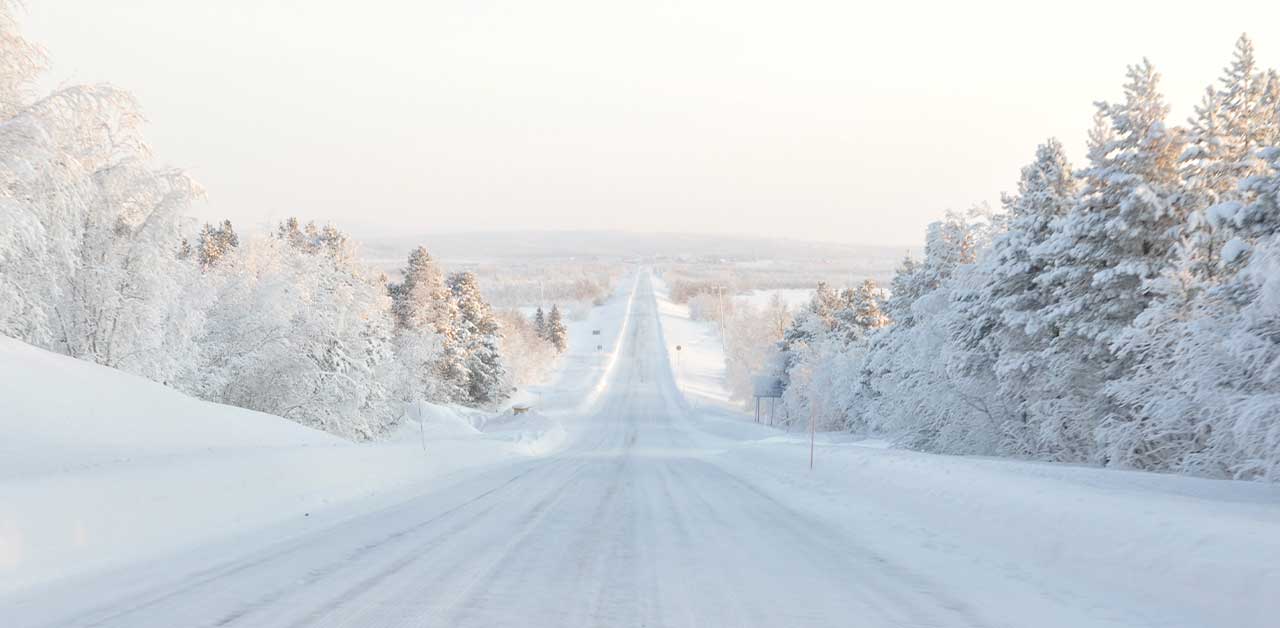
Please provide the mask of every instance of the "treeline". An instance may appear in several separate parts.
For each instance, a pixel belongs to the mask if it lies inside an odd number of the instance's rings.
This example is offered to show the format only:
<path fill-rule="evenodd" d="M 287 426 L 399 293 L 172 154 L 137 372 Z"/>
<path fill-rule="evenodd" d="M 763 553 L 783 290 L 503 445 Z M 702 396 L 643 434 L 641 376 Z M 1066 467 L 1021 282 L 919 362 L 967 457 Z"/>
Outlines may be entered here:
<path fill-rule="evenodd" d="M 614 290 L 614 281 L 621 269 L 616 265 L 590 261 L 574 262 L 550 262 L 513 262 L 502 266 L 488 264 L 475 265 L 474 272 L 485 279 L 485 293 L 495 305 L 503 307 L 517 307 L 532 303 L 546 303 L 577 304 L 584 310 L 593 305 L 600 305 L 612 295 Z"/>
<path fill-rule="evenodd" d="M 109 86 L 71 86 L 33 101 L 27 89 L 44 64 L 43 52 L 17 34 L 7 3 L 0 0 L 0 183 L 0 333 L 64 354 L 138 374 L 204 399 L 275 414 L 352 439 L 372 438 L 386 430 L 400 418 L 405 402 L 421 399 L 484 406 L 502 401 L 514 386 L 502 327 L 470 273 L 445 274 L 421 247 L 410 254 L 399 284 L 359 262 L 354 244 L 336 228 L 288 219 L 273 233 L 242 239 L 229 222 L 205 225 L 192 240 L 183 239 L 184 214 L 199 191 L 185 172 L 152 166 L 136 103 L 128 93 Z M 552 340 L 541 340 L 549 349 L 538 357 L 549 361 L 556 351 Z"/>
<path fill-rule="evenodd" d="M 903 445 L 930 451 L 1011 456 L 1188 473 L 1212 477 L 1280 480 L 1280 146 L 1280 77 L 1256 67 L 1252 44 L 1242 36 L 1222 77 L 1209 89 L 1186 126 L 1169 125 L 1157 74 L 1147 61 L 1130 68 L 1122 102 L 1098 104 L 1085 167 L 1074 171 L 1057 140 L 1043 144 L 1021 174 L 1017 193 L 1003 199 L 1004 212 L 951 213 L 928 229 L 924 260 L 903 262 L 886 297 L 872 284 L 840 296 L 821 286 L 782 341 L 776 367 L 789 383 L 784 401 L 792 418 L 805 421 L 811 414 L 831 426 L 887 434 Z"/>

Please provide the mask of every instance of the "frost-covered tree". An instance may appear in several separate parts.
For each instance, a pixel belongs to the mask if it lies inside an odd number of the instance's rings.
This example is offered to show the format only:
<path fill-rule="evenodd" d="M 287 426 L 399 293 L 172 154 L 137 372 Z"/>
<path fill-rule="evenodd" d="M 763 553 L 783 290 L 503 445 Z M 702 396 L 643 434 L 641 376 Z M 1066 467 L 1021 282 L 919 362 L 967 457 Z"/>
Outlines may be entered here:
<path fill-rule="evenodd" d="M 736 304 L 731 308 L 724 325 L 726 332 L 724 336 L 726 377 L 732 398 L 745 404 L 752 402 L 754 389 L 753 378 L 757 376 L 781 376 L 782 365 L 778 347 L 790 323 L 790 311 L 786 304 L 776 292 L 762 308 L 753 307 L 749 302 Z"/>
<path fill-rule="evenodd" d="M 497 320 L 481 293 L 474 274 L 468 272 L 452 273 L 448 278 L 447 283 L 458 312 L 455 333 L 462 350 L 466 375 L 465 398 L 459 401 L 475 405 L 485 405 L 504 399 L 507 394 L 505 369 L 500 351 L 501 331 Z"/>
<path fill-rule="evenodd" d="M 1075 177 L 1057 141 L 1046 143 L 1022 173 L 1017 194 L 1004 198 L 1005 214 L 985 217 L 954 214 L 928 228 L 924 260 L 906 260 L 895 277 L 885 309 L 892 324 L 859 334 L 856 291 L 821 290 L 785 333 L 787 386 L 783 403 L 794 418 L 815 417 L 820 426 L 876 431 L 905 446 L 941 452 L 1011 455 L 1250 479 L 1280 480 L 1280 354 L 1273 339 L 1280 336 L 1280 131 L 1280 78 L 1255 68 L 1251 44 L 1243 37 L 1219 86 L 1209 89 L 1187 130 L 1167 127 L 1156 74 L 1146 62 L 1131 68 L 1122 104 L 1100 103 L 1089 139 L 1088 165 Z"/>
<path fill-rule="evenodd" d="M 1274 340 L 1280 328 L 1280 240 L 1272 236 L 1260 242 L 1254 254 L 1221 288 L 1196 292 L 1192 298 L 1146 311 L 1127 337 L 1121 348 L 1141 358 L 1131 375 L 1108 384 L 1108 392 L 1132 419 L 1104 422 L 1100 436 L 1109 463 L 1118 466 L 1219 477 L 1280 481 L 1280 382 L 1276 367 L 1280 359 Z"/>
<path fill-rule="evenodd" d="M 193 362 L 191 336 L 199 326 L 200 310 L 183 301 L 193 266 L 178 257 L 182 216 L 198 190 L 182 171 L 154 167 L 141 133 L 141 119 L 131 95 L 110 87 L 70 87 L 21 108 L 0 126 L 0 302 L 0 331 L 65 354 L 122 369 L 163 382 L 178 378 Z M 11 46 L 14 39 L 6 34 L 0 41 Z"/>
<path fill-rule="evenodd" d="M 782 342 L 782 351 L 791 352 L 799 345 L 810 341 L 834 329 L 836 320 L 835 316 L 842 304 L 838 292 L 825 282 L 819 282 L 805 307 L 797 312 L 790 326 L 784 334 Z"/>
<path fill-rule="evenodd" d="M 207 269 L 215 264 L 231 250 L 239 245 L 239 240 L 229 220 L 224 220 L 219 225 L 205 224 L 198 235 L 195 253 L 197 261 L 202 269 Z"/>
<path fill-rule="evenodd" d="M 1247 177 L 1240 181 L 1239 188 L 1242 196 L 1239 209 L 1230 216 L 1230 226 L 1235 237 L 1231 243 L 1234 250 L 1224 252 L 1224 257 L 1235 262 L 1245 251 L 1256 243 L 1280 232 L 1280 145 L 1260 149 L 1257 154 L 1267 166 L 1267 170 Z"/>
<path fill-rule="evenodd" d="M 955 292 L 972 284 L 974 262 L 989 246 L 1001 223 L 986 207 L 978 206 L 967 212 L 948 212 L 945 219 L 928 226 L 924 260 L 903 267 L 907 277 L 896 277 L 893 285 L 907 287 L 912 294 L 893 303 L 909 324 L 893 324 L 874 336 L 865 358 L 866 396 L 874 402 L 867 423 L 890 434 L 904 445 L 941 451 L 994 453 L 988 428 L 993 410 L 987 407 L 990 389 L 950 371 L 953 360 L 949 328 L 956 310 L 952 305 Z M 936 404 L 923 399 L 937 399 Z"/>
<path fill-rule="evenodd" d="M 1180 206 L 1181 180 L 1177 165 L 1182 149 L 1181 132 L 1164 126 L 1168 108 L 1158 90 L 1159 76 L 1148 61 L 1130 67 L 1123 104 L 1098 104 L 1111 133 L 1094 133 L 1089 152 L 1089 165 L 1081 174 L 1084 185 L 1078 205 L 1060 220 L 1041 253 L 1054 257 L 1053 269 L 1042 276 L 1044 285 L 1053 287 L 1053 303 L 1047 310 L 1049 322 L 1058 326 L 1063 334 L 1089 342 L 1091 354 L 1106 355 L 1109 342 L 1157 296 L 1151 283 L 1171 262 L 1187 212 Z"/>
<path fill-rule="evenodd" d="M 533 327 L 539 338 L 543 339 L 547 339 L 547 325 L 546 316 L 541 306 L 537 306 L 533 322 Z"/>
<path fill-rule="evenodd" d="M 1158 90 L 1159 76 L 1148 61 L 1129 68 L 1123 104 L 1099 103 L 1095 128 L 1090 137 L 1089 166 L 1081 172 L 1083 187 L 1079 201 L 1068 214 L 1055 222 L 1054 233 L 1037 252 L 1052 258 L 1051 268 L 1036 279 L 1050 294 L 1049 304 L 1040 312 L 1058 334 L 1050 341 L 1047 356 L 1059 394 L 1037 404 L 1042 419 L 1038 436 L 1063 459 L 1082 460 L 1096 456 L 1094 427 L 1104 416 L 1131 421 L 1103 393 L 1104 382 L 1123 377 L 1134 361 L 1115 352 L 1115 345 L 1135 319 L 1162 294 L 1162 275 L 1174 264 L 1186 216 L 1178 161 L 1183 149 L 1182 133 L 1165 125 L 1168 108 Z"/>
<path fill-rule="evenodd" d="M 342 249 L 303 246 L 285 237 L 256 238 L 234 249 L 207 273 L 216 295 L 201 340 L 205 361 L 196 387 L 203 398 L 275 414 L 349 438 L 368 439 L 384 432 L 399 418 L 401 394 L 395 388 L 399 377 L 390 300 L 381 278 L 354 261 L 354 251 L 345 243 Z"/>
<path fill-rule="evenodd" d="M 27 106 L 31 99 L 30 92 L 31 84 L 44 68 L 46 61 L 44 51 L 38 46 L 24 38 L 21 33 L 14 15 L 14 10 L 18 3 L 14 0 L 0 0 L 0 120 L 11 118 Z"/>
<path fill-rule="evenodd" d="M 907 253 L 897 268 L 890 285 L 890 295 L 886 303 L 886 313 L 893 322 L 898 325 L 908 326 L 914 323 L 911 313 L 911 308 L 915 300 L 928 290 L 923 283 L 919 263 Z"/>
<path fill-rule="evenodd" d="M 549 314 L 545 323 L 545 339 L 552 344 L 558 353 L 566 351 L 568 339 L 567 334 L 567 329 L 564 324 L 561 312 L 557 305 L 553 304 Z"/>
<path fill-rule="evenodd" d="M 466 380 L 461 348 L 457 338 L 458 310 L 452 295 L 445 283 L 444 274 L 424 247 L 416 247 L 410 254 L 402 271 L 402 282 L 387 286 L 392 303 L 397 340 L 403 352 L 411 352 L 415 358 L 405 363 L 410 371 L 416 398 L 438 401 L 446 401 L 463 396 Z"/>
<path fill-rule="evenodd" d="M 955 316 L 950 317 L 951 373 L 955 379 L 964 378 L 999 393 L 1001 415 L 991 417 L 992 438 L 997 440 L 1000 453 L 1031 455 L 1039 450 L 1034 432 L 1036 392 L 1045 379 L 1043 347 L 1056 331 L 1042 320 L 1039 313 L 1050 304 L 1051 295 L 1036 281 L 1054 262 L 1037 252 L 1051 234 L 1054 221 L 1065 216 L 1076 201 L 1076 183 L 1060 143 L 1051 139 L 1037 149 L 1035 161 L 1022 169 L 1017 195 L 1006 195 L 1003 200 L 1007 230 L 994 239 L 991 249 L 951 292 Z"/>
<path fill-rule="evenodd" d="M 507 376 L 511 386 L 523 386 L 541 381 L 545 378 L 555 361 L 557 352 L 552 344 L 539 334 L 534 323 L 515 309 L 497 312 L 502 332 L 500 347 L 507 368 Z"/>
<path fill-rule="evenodd" d="M 1190 121 L 1186 148 L 1181 158 L 1185 190 L 1182 204 L 1189 210 L 1188 237 L 1184 252 L 1193 273 L 1199 280 L 1216 281 L 1224 264 L 1234 264 L 1247 249 L 1244 239 L 1233 241 L 1237 236 L 1250 237 L 1247 233 L 1249 217 L 1237 215 L 1243 206 L 1241 182 L 1265 172 L 1266 166 L 1258 151 L 1277 142 L 1276 90 L 1280 88 L 1273 73 L 1257 69 L 1252 42 L 1243 34 L 1237 42 L 1232 62 L 1226 68 L 1217 88 L 1209 87 L 1201 104 Z"/>

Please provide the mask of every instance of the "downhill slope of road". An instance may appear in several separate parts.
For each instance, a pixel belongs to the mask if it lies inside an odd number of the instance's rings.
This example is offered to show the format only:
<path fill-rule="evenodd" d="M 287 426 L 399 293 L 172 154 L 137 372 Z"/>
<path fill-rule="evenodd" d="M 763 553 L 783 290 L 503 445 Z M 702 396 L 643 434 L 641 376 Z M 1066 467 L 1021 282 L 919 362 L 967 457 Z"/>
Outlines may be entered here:
<path fill-rule="evenodd" d="M 820 473 L 809 474 L 799 462 L 808 451 L 788 435 L 755 432 L 747 441 L 705 427 L 721 420 L 693 413 L 675 384 L 651 283 L 643 276 L 624 322 L 616 361 L 590 410 L 566 420 L 570 441 L 556 455 L 513 460 L 397 503 L 269 543 L 206 547 L 161 560 L 63 582 L 0 601 L 4 625 L 156 628 L 208 626 L 290 627 L 396 626 L 1266 626 L 1280 611 L 1276 600 L 1280 501 L 1271 487 L 1089 470 L 929 456 L 853 447 L 822 452 Z"/>

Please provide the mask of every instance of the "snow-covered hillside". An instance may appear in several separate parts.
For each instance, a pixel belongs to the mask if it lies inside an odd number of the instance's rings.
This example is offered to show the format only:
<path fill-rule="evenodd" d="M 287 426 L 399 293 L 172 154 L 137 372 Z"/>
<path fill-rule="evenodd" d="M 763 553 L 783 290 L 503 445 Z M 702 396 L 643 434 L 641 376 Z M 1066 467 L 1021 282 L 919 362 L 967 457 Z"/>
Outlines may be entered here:
<path fill-rule="evenodd" d="M 565 441 L 560 417 L 568 407 L 576 410 L 601 378 L 615 345 L 633 281 L 627 280 L 612 299 L 569 327 L 573 342 L 552 378 L 580 383 L 540 403 L 533 395 L 534 412 L 519 417 L 429 404 L 414 405 L 398 432 L 378 443 L 355 444 L 275 416 L 197 400 L 140 377 L 52 353 L 0 336 L 0 537 L 0 591 L 27 586 L 166 554 L 192 545 L 230 539 L 246 531 L 272 527 L 273 531 L 256 539 L 288 536 L 417 492 L 433 489 L 465 470 L 482 468 L 504 461 L 551 453 Z M 603 341 L 609 350 L 594 350 Z"/>

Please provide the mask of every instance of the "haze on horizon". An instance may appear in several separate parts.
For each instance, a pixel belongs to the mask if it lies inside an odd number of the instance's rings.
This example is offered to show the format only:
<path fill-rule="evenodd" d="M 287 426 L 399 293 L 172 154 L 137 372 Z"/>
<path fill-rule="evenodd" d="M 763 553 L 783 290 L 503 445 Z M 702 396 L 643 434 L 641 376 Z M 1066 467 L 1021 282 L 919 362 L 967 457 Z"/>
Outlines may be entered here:
<path fill-rule="evenodd" d="M 1260 66 L 1280 65 L 1280 5 L 1258 2 L 1186 3 L 1081 1 L 1044 9 L 1020 2 L 877 4 L 802 2 L 771 6 L 721 0 L 643 3 L 634 7 L 580 0 L 515 3 L 273 1 L 132 0 L 126 3 L 62 0 L 30 2 L 24 20 L 28 34 L 52 54 L 46 84 L 109 81 L 137 94 L 150 121 L 147 134 L 162 161 L 189 169 L 209 194 L 195 209 L 197 217 L 257 225 L 289 215 L 332 221 L 354 231 L 613 230 L 741 234 L 878 244 L 919 244 L 925 225 L 949 210 L 984 201 L 996 206 L 1040 141 L 1056 135 L 1079 166 L 1094 100 L 1119 99 L 1126 65 L 1148 56 L 1162 73 L 1174 123 L 1181 123 L 1229 59 L 1235 39 L 1246 30 L 1257 44 Z"/>

